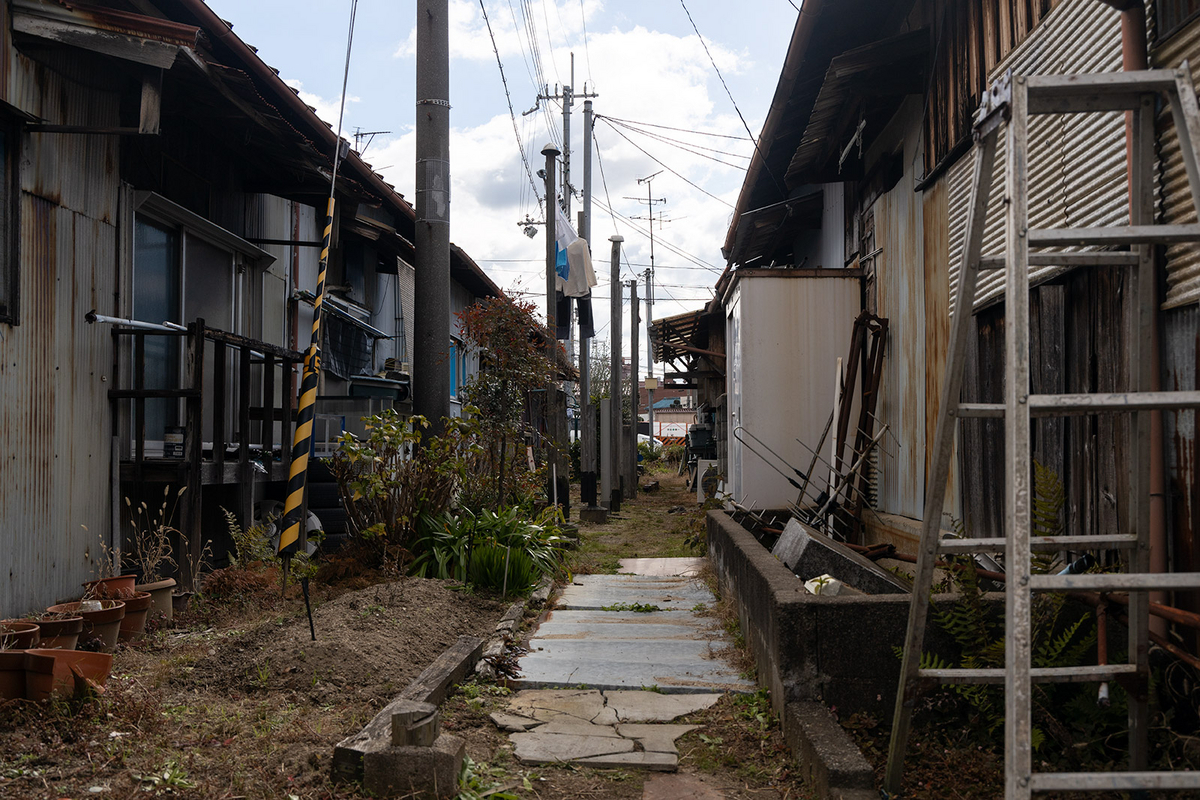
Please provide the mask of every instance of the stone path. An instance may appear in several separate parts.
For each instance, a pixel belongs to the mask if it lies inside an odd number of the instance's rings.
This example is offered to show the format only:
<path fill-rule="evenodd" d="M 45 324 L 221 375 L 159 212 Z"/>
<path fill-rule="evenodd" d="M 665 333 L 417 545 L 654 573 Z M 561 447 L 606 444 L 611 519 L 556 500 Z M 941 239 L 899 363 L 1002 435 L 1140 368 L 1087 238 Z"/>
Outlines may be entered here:
<path fill-rule="evenodd" d="M 528 654 L 519 661 L 522 677 L 512 683 L 520 690 L 510 701 L 506 712 L 491 715 L 500 728 L 510 731 L 516 757 L 525 765 L 569 762 L 596 767 L 636 767 L 672 773 L 679 765 L 675 740 L 696 726 L 671 724 L 675 719 L 711 706 L 727 691 L 753 691 L 753 684 L 740 676 L 719 654 L 732 643 L 711 616 L 698 615 L 716 601 L 706 586 L 695 578 L 704 559 L 627 559 L 621 562 L 623 575 L 578 575 L 532 637 Z"/>
<path fill-rule="evenodd" d="M 577 575 L 532 637 L 528 654 L 520 660 L 521 677 L 513 682 L 517 689 L 547 688 L 650 689 L 669 693 L 694 692 L 753 691 L 753 684 L 739 675 L 719 654 L 732 643 L 713 617 L 695 613 L 710 608 L 716 600 L 707 587 L 694 577 L 705 561 L 699 557 L 666 559 L 626 559 L 621 562 L 623 575 Z"/>

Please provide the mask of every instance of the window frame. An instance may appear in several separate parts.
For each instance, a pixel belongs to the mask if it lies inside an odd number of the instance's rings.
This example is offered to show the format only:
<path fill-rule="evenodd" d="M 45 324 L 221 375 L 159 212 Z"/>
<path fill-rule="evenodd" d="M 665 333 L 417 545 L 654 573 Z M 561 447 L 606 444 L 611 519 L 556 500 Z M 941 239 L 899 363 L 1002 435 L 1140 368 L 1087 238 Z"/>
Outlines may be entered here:
<path fill-rule="evenodd" d="M 20 322 L 20 280 L 21 268 L 18 249 L 20 206 L 19 155 L 24 148 L 24 135 L 21 127 L 11 120 L 0 118 L 0 134 L 6 138 L 9 144 L 3 148 L 3 156 L 0 166 L 4 171 L 3 181 L 7 194 L 0 198 L 0 282 L 6 292 L 0 298 L 8 297 L 7 302 L 0 302 L 0 322 L 16 327 Z"/>

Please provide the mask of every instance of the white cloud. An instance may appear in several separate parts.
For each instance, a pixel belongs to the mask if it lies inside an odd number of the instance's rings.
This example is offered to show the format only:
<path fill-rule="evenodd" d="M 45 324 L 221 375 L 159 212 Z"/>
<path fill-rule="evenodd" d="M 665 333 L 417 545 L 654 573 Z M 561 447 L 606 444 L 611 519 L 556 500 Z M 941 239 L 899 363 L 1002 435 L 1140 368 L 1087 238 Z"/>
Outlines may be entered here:
<path fill-rule="evenodd" d="M 338 119 L 340 100 L 340 96 L 331 99 L 327 99 L 313 93 L 304 91 L 302 81 L 295 79 L 284 79 L 284 83 L 296 90 L 301 100 L 311 107 L 319 118 L 332 128 L 335 128 Z M 354 95 L 347 95 L 346 100 L 347 109 L 345 116 L 349 117 L 349 105 L 360 102 L 360 98 Z M 345 122 L 343 119 L 343 133 L 346 129 Z"/>

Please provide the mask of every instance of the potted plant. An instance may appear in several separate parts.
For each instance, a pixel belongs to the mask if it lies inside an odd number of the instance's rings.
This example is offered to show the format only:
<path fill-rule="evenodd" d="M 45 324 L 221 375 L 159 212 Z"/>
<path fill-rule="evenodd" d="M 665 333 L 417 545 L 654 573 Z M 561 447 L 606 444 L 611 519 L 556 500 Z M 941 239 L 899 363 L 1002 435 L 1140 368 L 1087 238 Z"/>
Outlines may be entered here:
<path fill-rule="evenodd" d="M 47 612 L 39 618 L 31 620 L 39 626 L 41 640 L 39 645 L 40 649 L 52 649 L 75 650 L 84 622 L 82 616 L 77 613 L 55 613 Z"/>
<path fill-rule="evenodd" d="M 35 624 L 25 620 L 17 620 L 0 620 L 0 650 L 21 650 L 36 647 L 40 638 L 39 627 Z"/>
<path fill-rule="evenodd" d="M 150 613 L 170 621 L 173 617 L 172 590 L 177 585 L 174 578 L 164 577 L 163 573 L 178 566 L 171 555 L 171 537 L 180 533 L 171 523 L 179 496 L 186 490 L 186 486 L 179 489 L 171 499 L 168 485 L 164 488 L 162 504 L 153 515 L 144 502 L 135 508 L 128 497 L 125 502 L 129 512 L 132 531 L 132 549 L 128 558 L 141 574 L 141 583 L 132 588 L 136 591 L 150 594 Z"/>
<path fill-rule="evenodd" d="M 119 600 L 85 600 L 77 602 L 65 603 L 52 606 L 47 609 L 49 613 L 75 613 L 83 617 L 83 629 L 80 635 L 81 641 L 88 641 L 94 638 L 101 640 L 103 652 L 111 652 L 115 649 L 118 639 L 121 621 L 125 613 L 125 603 Z"/>
<path fill-rule="evenodd" d="M 84 583 L 85 591 L 84 600 L 118 600 L 133 593 L 136 577 L 133 573 L 117 574 L 118 565 L 113 557 L 113 552 L 102 536 L 99 536 L 99 546 L 101 557 L 95 560 L 95 568 L 99 573 L 98 578 Z M 81 526 L 86 531 L 87 526 Z"/>
<path fill-rule="evenodd" d="M 105 653 L 96 653 L 77 651 L 35 649 L 25 651 L 25 699 L 41 702 L 55 696 L 66 698 L 88 691 L 102 692 L 112 667 L 112 655 Z"/>
<path fill-rule="evenodd" d="M 131 596 L 124 599 L 125 607 L 125 613 L 120 624 L 118 639 L 123 643 L 140 637 L 145 628 L 147 617 L 152 605 L 152 595 L 148 592 L 136 592 Z"/>

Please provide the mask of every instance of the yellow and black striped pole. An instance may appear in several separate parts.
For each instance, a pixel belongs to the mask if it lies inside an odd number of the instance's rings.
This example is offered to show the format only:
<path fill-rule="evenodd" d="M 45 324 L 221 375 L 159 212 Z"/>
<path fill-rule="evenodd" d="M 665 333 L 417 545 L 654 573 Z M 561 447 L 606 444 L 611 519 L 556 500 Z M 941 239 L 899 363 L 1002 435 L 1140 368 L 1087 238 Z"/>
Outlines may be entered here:
<path fill-rule="evenodd" d="M 312 437 L 320 364 L 321 322 L 335 202 L 331 195 L 328 203 L 319 268 L 310 347 L 306 355 L 299 395 L 298 408 L 281 533 L 278 545 L 278 555 L 287 561 L 299 546 L 301 525 L 304 520 L 303 505 L 309 456 L 312 448 Z"/>

